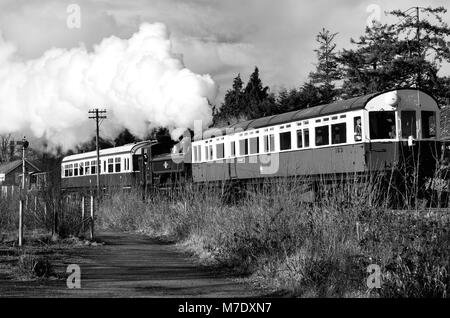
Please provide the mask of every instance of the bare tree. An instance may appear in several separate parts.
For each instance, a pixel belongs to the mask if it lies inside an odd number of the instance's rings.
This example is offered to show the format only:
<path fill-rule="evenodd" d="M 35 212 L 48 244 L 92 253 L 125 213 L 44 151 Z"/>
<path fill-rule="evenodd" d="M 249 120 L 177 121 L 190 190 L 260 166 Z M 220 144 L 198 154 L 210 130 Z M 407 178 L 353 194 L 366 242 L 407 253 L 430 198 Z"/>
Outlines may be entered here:
<path fill-rule="evenodd" d="M 14 139 L 13 138 L 12 134 L 3 134 L 1 135 L 0 136 L 0 162 L 5 162 L 10 160 L 11 151 L 10 150 L 10 141 Z"/>

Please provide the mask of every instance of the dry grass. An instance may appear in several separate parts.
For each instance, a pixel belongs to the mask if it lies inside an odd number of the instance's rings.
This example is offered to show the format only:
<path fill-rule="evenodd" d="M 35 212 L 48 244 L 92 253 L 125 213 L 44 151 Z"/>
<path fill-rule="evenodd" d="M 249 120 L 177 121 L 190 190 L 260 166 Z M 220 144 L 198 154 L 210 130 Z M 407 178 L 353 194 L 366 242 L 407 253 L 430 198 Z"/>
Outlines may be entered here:
<path fill-rule="evenodd" d="M 155 193 L 145 203 L 138 192 L 111 192 L 109 199 L 103 202 L 99 218 L 103 227 L 141 232 L 154 236 L 164 236 L 178 242 L 202 258 L 250 275 L 250 279 L 264 285 L 302 297 L 448 297 L 449 285 L 449 219 L 440 214 L 428 218 L 414 214 L 395 214 L 390 211 L 379 182 L 376 178 L 363 183 L 347 182 L 337 186 L 321 185 L 320 201 L 313 204 L 303 203 L 299 194 L 304 187 L 305 180 L 295 180 L 291 182 L 280 180 L 271 186 L 248 188 L 244 199 L 232 204 L 224 203 L 221 188 L 199 188 L 189 184 L 180 191 Z M 369 264 L 379 264 L 382 269 L 382 289 L 369 290 L 366 284 L 367 274 L 366 269 Z"/>

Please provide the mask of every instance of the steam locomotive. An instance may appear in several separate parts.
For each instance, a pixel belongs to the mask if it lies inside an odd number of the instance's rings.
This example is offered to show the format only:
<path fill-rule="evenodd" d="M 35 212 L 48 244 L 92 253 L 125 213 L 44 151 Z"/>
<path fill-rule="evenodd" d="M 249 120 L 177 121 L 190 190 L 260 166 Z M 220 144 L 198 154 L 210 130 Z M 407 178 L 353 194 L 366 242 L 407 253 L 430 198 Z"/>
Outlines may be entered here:
<path fill-rule="evenodd" d="M 371 94 L 337 102 L 242 122 L 222 128 L 212 128 L 192 136 L 186 136 L 178 143 L 149 140 L 100 151 L 100 163 L 96 162 L 96 152 L 83 153 L 65 157 L 61 163 L 62 190 L 67 191 L 95 191 L 97 168 L 100 172 L 100 188 L 118 187 L 126 189 L 137 187 L 147 190 L 157 188 L 169 188 L 191 182 L 198 184 L 243 182 L 260 183 L 269 182 L 275 178 L 286 178 L 304 176 L 323 179 L 344 176 L 364 175 L 375 172 L 388 173 L 394 170 L 414 169 L 423 184 L 434 179 L 437 170 L 441 171 L 439 178 L 446 184 L 447 174 L 442 174 L 444 164 L 448 164 L 450 145 L 440 140 L 440 109 L 436 100 L 423 90 L 407 88 Z"/>

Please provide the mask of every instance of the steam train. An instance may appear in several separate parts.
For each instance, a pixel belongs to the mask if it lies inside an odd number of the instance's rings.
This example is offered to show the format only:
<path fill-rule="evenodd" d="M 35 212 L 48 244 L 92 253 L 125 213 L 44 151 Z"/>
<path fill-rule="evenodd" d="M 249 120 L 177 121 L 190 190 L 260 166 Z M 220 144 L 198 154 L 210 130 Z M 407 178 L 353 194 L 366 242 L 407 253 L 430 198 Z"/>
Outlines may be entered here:
<path fill-rule="evenodd" d="M 436 100 L 423 90 L 407 88 L 371 94 L 337 102 L 242 122 L 222 128 L 212 128 L 192 136 L 186 136 L 178 143 L 150 140 L 108 149 L 100 150 L 100 163 L 96 163 L 96 152 L 83 153 L 64 157 L 61 166 L 62 178 L 61 182 L 63 191 L 96 191 L 96 169 L 100 169 L 100 189 L 115 187 L 127 189 L 137 187 L 144 189 L 169 188 L 189 182 L 198 184 L 219 183 L 263 183 L 278 178 L 305 176 L 318 179 L 334 178 L 341 176 L 365 175 L 373 172 L 388 173 L 394 170 L 414 169 L 423 184 L 435 178 L 436 172 L 448 163 L 450 145 L 440 139 L 440 109 Z"/>

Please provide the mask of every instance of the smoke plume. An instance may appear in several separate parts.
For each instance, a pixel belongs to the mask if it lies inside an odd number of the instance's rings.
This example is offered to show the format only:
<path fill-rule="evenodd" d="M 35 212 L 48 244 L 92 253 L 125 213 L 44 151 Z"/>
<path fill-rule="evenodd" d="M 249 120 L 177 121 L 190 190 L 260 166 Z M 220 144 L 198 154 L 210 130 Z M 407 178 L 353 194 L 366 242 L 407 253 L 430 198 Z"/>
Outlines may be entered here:
<path fill-rule="evenodd" d="M 155 24 L 142 24 L 139 30 L 128 39 L 120 39 L 114 36 L 105 39 L 90 52 L 83 46 L 71 49 L 52 48 L 36 59 L 25 61 L 19 59 L 14 46 L 4 41 L 0 34 L 0 133 L 26 134 L 47 144 L 50 151 L 60 147 L 67 150 L 91 139 L 95 131 L 93 120 L 89 119 L 88 110 L 94 108 L 106 109 L 108 118 L 102 123 L 101 134 L 103 138 L 113 138 L 125 128 L 142 139 L 153 127 L 166 127 L 174 133 L 186 128 L 193 128 L 194 120 L 201 120 L 205 126 L 211 121 L 211 108 L 209 103 L 214 101 L 217 91 L 217 87 L 209 75 L 198 75 L 184 67 L 181 57 L 173 52 L 168 31 L 163 24 Z"/>

